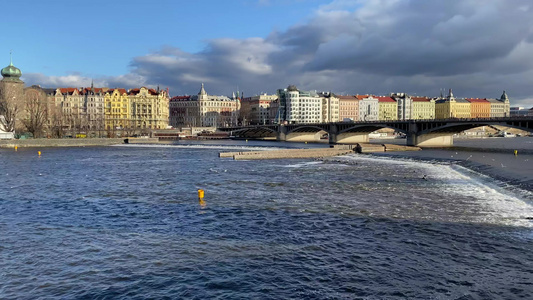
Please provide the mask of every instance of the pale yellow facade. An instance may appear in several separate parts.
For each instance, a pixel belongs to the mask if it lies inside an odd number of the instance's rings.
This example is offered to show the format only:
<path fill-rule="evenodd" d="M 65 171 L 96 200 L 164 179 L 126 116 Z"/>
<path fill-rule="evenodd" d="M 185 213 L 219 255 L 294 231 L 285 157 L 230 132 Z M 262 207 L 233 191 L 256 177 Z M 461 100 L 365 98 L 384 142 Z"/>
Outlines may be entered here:
<path fill-rule="evenodd" d="M 140 89 L 133 89 L 129 91 L 128 96 L 129 97 L 131 122 L 135 128 L 148 129 L 166 129 L 169 124 L 169 99 L 166 91 L 157 91 L 153 89 L 149 89 L 145 87 L 141 87 Z"/>
<path fill-rule="evenodd" d="M 435 119 L 435 101 L 434 99 L 430 99 L 414 98 L 412 104 L 412 110 L 411 115 L 412 119 L 422 120 L 425 119 Z"/>
<path fill-rule="evenodd" d="M 379 109 L 378 116 L 379 120 L 396 120 L 398 119 L 397 114 L 397 102 L 390 97 L 377 97 L 379 101 Z"/>

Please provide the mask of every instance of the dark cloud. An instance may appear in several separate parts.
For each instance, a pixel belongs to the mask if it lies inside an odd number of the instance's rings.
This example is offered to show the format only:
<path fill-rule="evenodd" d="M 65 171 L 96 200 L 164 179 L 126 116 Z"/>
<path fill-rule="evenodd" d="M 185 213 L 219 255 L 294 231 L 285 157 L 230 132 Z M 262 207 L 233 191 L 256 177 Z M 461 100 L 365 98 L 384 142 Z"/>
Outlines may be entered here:
<path fill-rule="evenodd" d="M 207 91 L 212 94 L 229 94 L 238 88 L 249 95 L 265 92 L 271 93 L 290 84 L 295 84 L 301 89 L 326 90 L 347 94 L 362 93 L 383 94 L 402 91 L 420 95 L 438 95 L 440 88 L 453 88 L 458 97 L 499 97 L 503 89 L 507 90 L 515 104 L 533 97 L 529 82 L 533 71 L 533 4 L 528 0 L 457 0 L 443 1 L 409 0 L 390 1 L 384 0 L 350 1 L 337 0 L 322 6 L 307 21 L 282 32 L 276 31 L 263 38 L 209 40 L 205 49 L 197 53 L 189 53 L 168 45 L 153 53 L 133 58 L 131 74 L 115 77 L 100 78 L 100 82 L 120 86 L 143 85 L 169 87 L 172 95 L 197 93 L 201 83 L 205 82 Z M 56 78 L 52 82 L 62 82 Z"/>

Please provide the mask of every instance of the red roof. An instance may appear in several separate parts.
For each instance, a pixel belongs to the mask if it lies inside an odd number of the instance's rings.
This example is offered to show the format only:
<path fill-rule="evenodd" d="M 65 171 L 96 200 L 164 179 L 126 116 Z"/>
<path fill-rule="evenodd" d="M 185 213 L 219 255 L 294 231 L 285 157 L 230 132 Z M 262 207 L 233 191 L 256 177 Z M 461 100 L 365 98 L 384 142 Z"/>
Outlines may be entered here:
<path fill-rule="evenodd" d="M 431 100 L 427 97 L 412 97 L 412 100 L 415 102 L 427 102 Z"/>
<path fill-rule="evenodd" d="M 382 97 L 384 96 L 378 96 L 377 99 L 378 97 L 378 102 L 395 102 L 397 101 L 392 98 L 393 97 L 386 96 Z"/>
<path fill-rule="evenodd" d="M 82 92 L 81 93 L 81 94 L 85 94 L 89 93 L 92 89 L 87 87 L 88 88 L 84 88 Z M 95 93 L 97 93 L 104 92 L 104 88 L 94 88 Z"/>
<path fill-rule="evenodd" d="M 128 94 L 131 95 L 135 95 L 139 93 L 140 91 L 140 89 L 138 88 L 133 88 L 135 89 L 130 89 Z"/>
<path fill-rule="evenodd" d="M 128 92 L 123 88 L 117 88 L 115 89 L 109 89 L 108 91 L 109 93 L 113 93 L 116 90 L 118 90 L 119 94 L 122 95 Z"/>
<path fill-rule="evenodd" d="M 64 94 L 65 93 L 71 94 L 76 90 L 78 89 L 76 88 L 60 88 L 60 92 Z"/>

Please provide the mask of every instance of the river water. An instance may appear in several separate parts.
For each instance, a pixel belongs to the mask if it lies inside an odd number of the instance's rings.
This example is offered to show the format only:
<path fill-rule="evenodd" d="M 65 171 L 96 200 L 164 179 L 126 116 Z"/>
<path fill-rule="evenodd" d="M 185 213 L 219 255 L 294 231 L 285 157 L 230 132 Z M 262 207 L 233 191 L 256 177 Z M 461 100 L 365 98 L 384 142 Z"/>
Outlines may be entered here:
<path fill-rule="evenodd" d="M 533 293 L 533 193 L 528 187 L 488 175 L 446 156 L 464 154 L 459 150 L 426 150 L 405 156 L 351 155 L 321 160 L 236 161 L 218 158 L 218 152 L 227 151 L 293 147 L 321 147 L 325 146 L 267 142 L 220 141 L 192 144 L 140 146 L 129 145 L 106 147 L 27 149 L 0 149 L 0 299 L 117 299 L 167 298 L 172 299 L 529 299 Z M 205 189 L 204 203 L 198 202 L 197 189 Z M 431 151 L 445 153 L 438 159 L 429 159 Z M 504 150 L 492 154 L 509 154 Z M 527 138 L 522 149 L 528 149 Z"/>

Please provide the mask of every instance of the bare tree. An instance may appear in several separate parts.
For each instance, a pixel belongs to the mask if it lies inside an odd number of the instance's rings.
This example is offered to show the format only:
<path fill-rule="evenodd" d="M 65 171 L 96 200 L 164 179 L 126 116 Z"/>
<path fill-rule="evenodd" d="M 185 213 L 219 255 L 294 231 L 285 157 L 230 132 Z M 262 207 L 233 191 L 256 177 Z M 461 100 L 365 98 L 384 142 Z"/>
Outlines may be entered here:
<path fill-rule="evenodd" d="M 16 125 L 16 120 L 17 120 L 21 105 L 21 99 L 17 98 L 16 90 L 12 89 L 9 90 L 5 89 L 0 97 L 0 115 L 4 115 L 4 118 L 0 118 L 0 121 L 3 127 L 6 132 L 14 132 Z"/>
<path fill-rule="evenodd" d="M 50 124 L 49 124 L 51 132 L 51 137 L 62 138 L 65 134 L 66 118 L 63 112 L 62 107 L 54 105 L 51 105 L 49 109 L 49 115 L 50 121 L 49 119 Z"/>
<path fill-rule="evenodd" d="M 46 123 L 47 117 L 47 112 L 46 110 L 47 106 L 45 93 L 36 88 L 27 88 L 25 92 L 24 114 L 21 120 L 23 124 L 28 132 L 32 133 L 33 137 L 40 137 L 42 133 Z"/>

